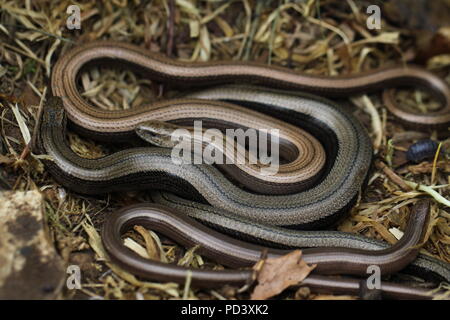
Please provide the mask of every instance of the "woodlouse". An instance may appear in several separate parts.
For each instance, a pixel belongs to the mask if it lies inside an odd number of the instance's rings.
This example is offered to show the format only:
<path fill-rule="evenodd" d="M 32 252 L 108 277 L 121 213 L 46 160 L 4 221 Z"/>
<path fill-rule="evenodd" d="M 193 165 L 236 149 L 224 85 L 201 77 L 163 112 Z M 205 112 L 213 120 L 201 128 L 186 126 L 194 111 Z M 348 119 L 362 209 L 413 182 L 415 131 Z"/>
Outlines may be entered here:
<path fill-rule="evenodd" d="M 417 163 L 429 158 L 433 158 L 435 155 L 439 144 L 435 141 L 428 139 L 424 140 L 422 140 L 415 143 L 411 145 L 407 151 L 406 156 L 407 160 L 410 161 L 415 162 Z M 442 153 L 442 148 L 441 151 Z"/>

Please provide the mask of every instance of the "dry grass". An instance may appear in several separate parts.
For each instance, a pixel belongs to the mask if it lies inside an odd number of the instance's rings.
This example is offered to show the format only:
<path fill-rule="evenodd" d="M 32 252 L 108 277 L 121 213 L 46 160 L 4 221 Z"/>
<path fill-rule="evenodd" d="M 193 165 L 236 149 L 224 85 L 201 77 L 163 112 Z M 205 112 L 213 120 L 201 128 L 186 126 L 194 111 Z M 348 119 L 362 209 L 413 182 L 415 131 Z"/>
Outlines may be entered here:
<path fill-rule="evenodd" d="M 154 0 L 145 5 L 137 1 L 118 0 L 104 1 L 99 5 L 89 1 L 78 1 L 82 15 L 82 30 L 72 31 L 66 28 L 66 9 L 73 1 L 14 1 L 0 0 L 0 105 L 1 137 L 4 143 L 0 155 L 0 184 L 18 190 L 40 189 L 46 195 L 46 212 L 52 238 L 65 262 L 83 265 L 83 289 L 77 295 L 72 291 L 62 292 L 62 298 L 89 296 L 110 299 L 136 299 L 192 298 L 197 299 L 248 298 L 248 292 L 238 293 L 234 287 L 200 291 L 177 285 L 143 282 L 107 261 L 96 230 L 112 211 L 125 205 L 149 199 L 145 193 L 131 192 L 127 194 L 88 198 L 74 194 L 55 183 L 45 171 L 40 160 L 43 156 L 29 154 L 27 144 L 35 135 L 34 126 L 45 95 L 50 92 L 49 81 L 53 65 L 59 56 L 74 44 L 99 39 L 111 39 L 135 43 L 153 51 L 162 52 L 179 59 L 191 61 L 224 60 L 249 60 L 289 67 L 305 73 L 324 75 L 350 74 L 382 66 L 406 63 L 414 54 L 413 42 L 407 34 L 400 39 L 401 32 L 384 21 L 382 31 L 366 29 L 362 1 L 270 1 L 235 0 L 225 1 Z M 395 141 L 405 130 L 386 111 L 376 94 L 353 99 L 359 108 L 354 112 L 370 130 L 379 164 L 384 162 L 371 175 L 368 188 L 348 217 L 339 225 L 338 230 L 358 233 L 393 243 L 396 239 L 390 228 L 404 228 L 409 211 L 407 206 L 421 198 L 434 198 L 428 239 L 422 251 L 450 263 L 450 216 L 448 206 L 439 201 L 438 194 L 448 202 L 450 180 L 449 175 L 448 154 L 436 161 L 413 166 L 396 166 L 407 144 Z M 128 71 L 93 67 L 81 76 L 83 96 L 102 109 L 132 108 L 152 100 L 172 96 L 171 88 L 139 77 Z M 184 265 L 218 267 L 190 251 L 185 252 L 177 246 L 166 242 L 159 244 L 157 236 L 146 235 L 147 242 L 137 232 L 129 232 L 129 246 L 148 254 L 149 236 L 154 238 L 161 255 L 169 261 L 179 261 Z M 86 157 L 95 158 L 108 153 L 113 147 L 100 145 L 71 133 L 68 137 L 74 151 Z M 405 97 L 423 109 L 433 108 L 432 104 L 422 103 L 421 92 Z M 419 190 L 406 187 L 409 181 L 432 187 Z M 449 70 L 445 65 L 436 69 L 449 79 Z M 292 292 L 287 298 L 299 297 Z M 448 139 L 443 146 L 450 147 Z"/>

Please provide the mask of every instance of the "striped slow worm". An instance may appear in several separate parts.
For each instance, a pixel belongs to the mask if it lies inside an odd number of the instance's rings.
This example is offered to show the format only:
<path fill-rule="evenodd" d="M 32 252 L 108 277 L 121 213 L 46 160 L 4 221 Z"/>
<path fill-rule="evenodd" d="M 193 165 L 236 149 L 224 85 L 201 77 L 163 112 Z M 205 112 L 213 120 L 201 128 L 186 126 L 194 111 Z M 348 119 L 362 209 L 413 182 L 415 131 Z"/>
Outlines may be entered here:
<path fill-rule="evenodd" d="M 105 169 L 120 171 L 120 165 L 139 160 L 143 164 L 155 161 L 159 164 L 164 157 L 154 157 L 162 150 L 154 148 L 146 148 L 128 149 L 100 159 L 93 160 L 81 158 L 71 151 L 65 140 L 65 115 L 61 100 L 55 97 L 48 101 L 41 123 L 40 144 L 42 149 L 52 157 L 54 161 L 48 162 L 47 167 L 56 180 L 75 191 L 92 194 L 138 188 L 166 189 L 188 198 L 195 190 L 187 191 L 184 182 L 172 175 L 171 179 L 157 171 L 145 171 L 141 174 L 124 176 L 120 179 L 112 180 L 101 180 Z M 342 247 L 369 250 L 378 250 L 383 249 L 387 246 L 382 242 L 351 234 L 333 231 L 301 231 L 272 226 L 256 221 L 258 216 L 247 218 L 236 215 L 226 210 L 213 207 L 209 205 L 177 197 L 172 194 L 161 194 L 155 193 L 153 197 L 155 201 L 164 204 L 167 208 L 184 211 L 197 220 L 227 232 L 273 245 L 288 247 Z M 426 256 L 420 256 L 412 263 L 413 267 L 420 275 L 429 274 L 447 282 L 450 278 L 450 270 L 449 265 Z M 169 153 L 166 152 L 166 162 L 156 170 L 170 170 L 177 166 L 170 167 L 171 162 Z M 140 168 L 140 163 L 134 163 L 136 167 Z M 147 166 L 144 170 L 150 170 Z"/>
<path fill-rule="evenodd" d="M 209 270 L 193 269 L 150 260 L 133 253 L 123 245 L 121 235 L 136 225 L 141 225 L 157 231 L 187 247 L 200 246 L 197 252 L 230 267 L 250 267 L 260 259 L 262 252 L 267 251 L 267 258 L 275 258 L 286 254 L 289 250 L 278 250 L 259 246 L 236 240 L 210 229 L 186 216 L 164 206 L 151 203 L 147 204 L 143 203 L 125 208 L 112 214 L 104 223 L 102 237 L 105 248 L 113 260 L 126 269 L 145 278 L 161 281 L 174 281 L 182 284 L 186 281 L 189 271 L 193 285 L 203 287 L 221 286 L 226 284 L 240 286 L 251 283 L 252 270 Z M 300 285 L 310 287 L 315 291 L 333 293 L 357 294 L 360 287 L 358 280 L 350 278 L 335 279 L 318 276 L 316 274 L 352 274 L 364 276 L 369 266 L 378 265 L 382 274 L 395 272 L 400 270 L 415 258 L 418 252 L 418 244 L 423 241 L 429 213 L 429 202 L 423 201 L 414 205 L 404 236 L 400 241 L 390 248 L 369 251 L 360 249 L 338 248 L 316 248 L 302 250 L 302 259 L 311 264 L 318 264 L 311 274 Z M 431 298 L 432 296 L 428 290 L 395 284 L 383 283 L 380 288 L 385 298 L 415 299 Z"/>
<path fill-rule="evenodd" d="M 448 126 L 450 119 L 450 96 L 447 84 L 432 74 L 417 67 L 394 68 L 341 78 L 329 78 L 301 75 L 287 69 L 239 62 L 194 64 L 173 61 L 128 44 L 112 42 L 96 42 L 76 47 L 57 61 L 52 76 L 53 94 L 62 98 L 65 112 L 79 131 L 108 141 L 135 136 L 134 131 L 139 124 L 151 120 L 173 121 L 212 120 L 214 124 L 231 122 L 248 128 L 249 122 L 228 121 L 232 116 L 232 111 L 241 112 L 235 119 L 250 119 L 252 114 L 258 119 L 279 119 L 279 129 L 285 129 L 287 140 L 299 150 L 325 150 L 326 154 L 323 164 L 311 169 L 312 174 L 296 181 L 309 181 L 300 190 L 288 189 L 287 194 L 267 195 L 277 193 L 263 187 L 272 183 L 257 184 L 253 190 L 242 190 L 214 166 L 189 164 L 173 165 L 169 150 L 158 148 L 132 148 L 95 160 L 83 159 L 74 154 L 66 144 L 64 135 L 65 125 L 64 113 L 58 107 L 58 102 L 50 103 L 42 120 L 40 147 L 55 160 L 47 164 L 49 169 L 60 183 L 80 193 L 94 194 L 132 189 L 155 188 L 172 192 L 183 198 L 163 194 L 158 198 L 170 206 L 187 209 L 206 223 L 255 239 L 263 238 L 268 243 L 289 246 L 318 246 L 360 248 L 371 250 L 383 248 L 383 244 L 357 236 L 325 231 L 314 231 L 313 242 L 309 233 L 281 228 L 286 226 L 309 229 L 327 225 L 337 220 L 339 215 L 351 206 L 367 175 L 372 157 L 371 142 L 365 130 L 353 116 L 327 100 L 306 94 L 292 93 L 251 87 L 223 86 L 192 93 L 180 99 L 156 102 L 147 108 L 117 111 L 107 111 L 96 109 L 83 99 L 77 88 L 77 80 L 81 69 L 96 61 L 116 62 L 135 67 L 157 80 L 164 80 L 173 83 L 195 85 L 244 81 L 288 89 L 305 90 L 328 96 L 342 96 L 394 86 L 415 85 L 431 89 L 444 104 L 440 111 L 427 115 L 415 115 L 397 107 L 392 90 L 385 91 L 383 96 L 386 107 L 406 123 L 439 128 Z M 423 273 L 432 273 L 448 282 L 450 278 L 449 266 L 421 255 L 412 265 Z M 215 118 L 220 108 L 230 108 L 230 117 Z M 243 176 L 250 186 L 256 180 L 248 180 L 250 175 L 230 171 L 231 176 Z M 237 104 L 254 109 L 243 112 Z M 311 143 L 309 147 L 298 147 L 307 140 Z"/>
<path fill-rule="evenodd" d="M 129 66 L 140 72 L 150 75 L 152 79 L 166 81 L 172 83 L 191 86 L 220 84 L 238 81 L 248 83 L 257 83 L 266 86 L 308 92 L 329 97 L 347 97 L 353 94 L 403 86 L 415 86 L 428 89 L 442 102 L 442 107 L 436 112 L 419 115 L 403 109 L 396 103 L 393 89 L 384 91 L 383 98 L 385 106 L 400 119 L 416 128 L 422 126 L 441 128 L 447 129 L 450 124 L 450 91 L 446 82 L 433 74 L 421 68 L 411 66 L 380 69 L 355 75 L 336 77 L 323 77 L 302 74 L 282 67 L 270 66 L 249 62 L 222 62 L 192 63 L 176 61 L 133 45 L 120 42 L 102 41 L 88 43 L 74 48 L 59 59 L 54 67 L 51 82 L 53 94 L 64 98 L 65 107 L 71 120 L 82 127 L 97 132 L 124 132 L 133 130 L 136 124 L 142 121 L 142 110 L 131 110 L 116 112 L 101 111 L 94 108 L 82 98 L 77 88 L 77 76 L 83 67 L 93 62 L 106 61 Z M 154 107 L 160 105 L 155 102 Z"/>

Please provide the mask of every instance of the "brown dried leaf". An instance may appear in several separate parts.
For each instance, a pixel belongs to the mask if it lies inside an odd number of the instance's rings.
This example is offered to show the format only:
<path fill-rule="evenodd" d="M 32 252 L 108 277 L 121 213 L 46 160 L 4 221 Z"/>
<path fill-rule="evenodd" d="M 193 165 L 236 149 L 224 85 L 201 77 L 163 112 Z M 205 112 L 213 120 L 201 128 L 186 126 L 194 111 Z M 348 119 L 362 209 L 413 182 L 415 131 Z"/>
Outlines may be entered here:
<path fill-rule="evenodd" d="M 144 239 L 146 245 L 146 249 L 149 257 L 151 260 L 162 261 L 166 259 L 161 258 L 165 255 L 162 255 L 157 243 L 148 230 L 141 226 L 134 226 L 134 230 L 138 232 Z"/>
<path fill-rule="evenodd" d="M 411 173 L 416 174 L 427 173 L 431 173 L 433 169 L 433 163 L 427 162 L 422 162 L 422 163 L 415 165 L 408 166 L 408 169 Z M 440 161 L 436 163 L 436 167 L 439 169 L 443 170 L 446 174 L 450 172 L 450 164 L 445 161 Z"/>
<path fill-rule="evenodd" d="M 301 250 L 296 250 L 278 258 L 270 258 L 266 259 L 264 264 L 257 277 L 258 283 L 251 296 L 251 300 L 260 300 L 267 299 L 280 293 L 286 288 L 292 285 L 294 285 L 304 280 L 308 275 L 317 265 L 308 266 L 305 261 L 301 259 L 302 254 Z"/>
<path fill-rule="evenodd" d="M 0 164 L 11 164 L 15 162 L 15 159 L 11 156 L 5 156 L 0 154 Z"/>

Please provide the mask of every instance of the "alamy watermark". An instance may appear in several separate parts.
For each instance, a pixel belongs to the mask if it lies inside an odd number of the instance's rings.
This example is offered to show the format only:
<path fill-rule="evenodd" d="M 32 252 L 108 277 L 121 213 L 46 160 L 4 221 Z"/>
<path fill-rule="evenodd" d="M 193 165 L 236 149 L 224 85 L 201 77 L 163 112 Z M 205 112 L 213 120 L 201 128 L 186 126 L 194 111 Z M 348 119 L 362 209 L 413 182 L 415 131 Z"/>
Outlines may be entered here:
<path fill-rule="evenodd" d="M 81 16 L 80 7 L 76 5 L 70 5 L 69 7 L 68 5 L 66 12 L 69 16 L 66 21 L 66 25 L 69 30 L 72 30 L 77 29 L 77 30 L 81 29 Z"/>
<path fill-rule="evenodd" d="M 66 10 L 66 13 L 69 15 L 66 21 L 66 27 L 70 30 L 77 30 L 81 29 L 81 11 L 79 5 L 69 5 Z M 381 8 L 377 5 L 369 5 L 366 10 L 366 12 L 369 16 L 366 21 L 366 25 L 369 30 L 381 29 Z"/>
<path fill-rule="evenodd" d="M 366 13 L 370 15 L 367 19 L 366 22 L 367 28 L 370 30 L 377 29 L 381 29 L 381 8 L 377 5 L 369 5 L 367 8 Z"/>
<path fill-rule="evenodd" d="M 71 290 L 77 289 L 81 289 L 82 288 L 81 283 L 81 271 L 79 266 L 77 265 L 69 265 L 66 270 L 66 272 L 68 275 L 66 282 L 66 287 Z"/>
<path fill-rule="evenodd" d="M 367 289 L 371 289 L 372 290 L 377 289 L 381 289 L 381 268 L 377 265 L 370 265 L 369 267 L 368 265 L 366 272 L 371 275 L 367 278 L 366 283 Z"/>
<path fill-rule="evenodd" d="M 170 135 L 170 143 L 167 140 L 164 144 L 172 146 L 171 157 L 174 164 L 225 164 L 254 165 L 259 171 L 261 175 L 273 175 L 278 172 L 280 163 L 279 151 L 280 135 L 279 129 L 259 129 L 249 128 L 245 130 L 241 128 L 235 129 L 226 129 L 225 132 L 217 129 L 211 128 L 204 130 L 202 121 L 198 120 L 194 122 L 193 130 L 180 127 L 172 131 Z"/>

